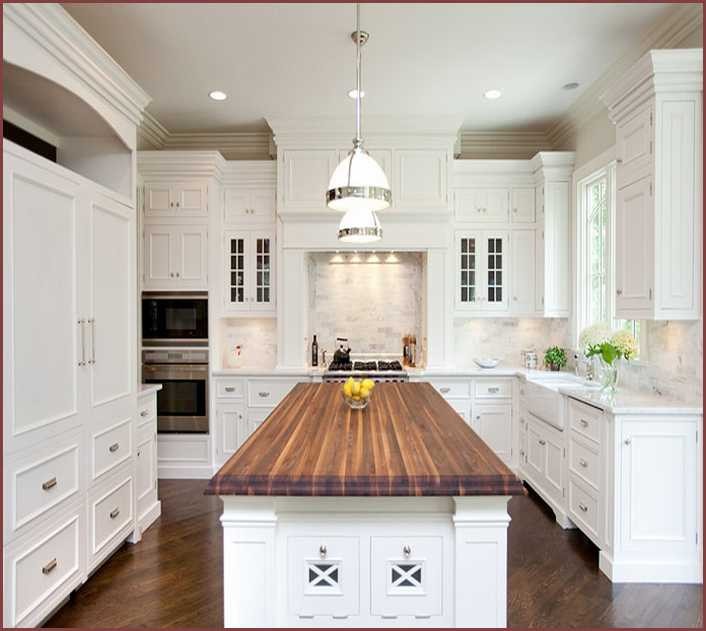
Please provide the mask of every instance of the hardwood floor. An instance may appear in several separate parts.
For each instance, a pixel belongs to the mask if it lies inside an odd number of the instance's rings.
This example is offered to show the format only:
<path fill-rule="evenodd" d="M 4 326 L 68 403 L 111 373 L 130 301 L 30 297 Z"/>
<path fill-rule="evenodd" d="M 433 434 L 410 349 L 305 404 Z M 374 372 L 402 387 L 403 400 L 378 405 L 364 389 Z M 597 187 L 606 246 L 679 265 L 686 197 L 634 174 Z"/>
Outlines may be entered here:
<path fill-rule="evenodd" d="M 163 516 L 144 534 L 142 542 L 135 546 L 126 544 L 73 595 L 70 601 L 47 622 L 47 627 L 222 627 L 222 542 L 219 518 L 221 506 L 218 497 L 203 495 L 207 481 L 163 480 L 159 485 Z M 702 627 L 702 585 L 614 585 L 598 571 L 596 547 L 577 531 L 563 531 L 556 524 L 550 510 L 535 495 L 514 498 L 509 502 L 512 521 L 509 532 L 508 622 L 511 627 Z"/>

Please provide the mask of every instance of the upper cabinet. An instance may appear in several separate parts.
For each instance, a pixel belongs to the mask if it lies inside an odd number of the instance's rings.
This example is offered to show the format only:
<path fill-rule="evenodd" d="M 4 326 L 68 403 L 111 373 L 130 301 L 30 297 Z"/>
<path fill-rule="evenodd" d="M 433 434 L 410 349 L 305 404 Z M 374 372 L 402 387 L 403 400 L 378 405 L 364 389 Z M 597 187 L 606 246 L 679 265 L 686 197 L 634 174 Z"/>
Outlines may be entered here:
<path fill-rule="evenodd" d="M 231 314 L 245 314 L 274 315 L 275 304 L 274 269 L 275 238 L 272 231 L 258 231 L 240 230 L 226 232 L 224 240 L 224 264 L 225 279 L 224 312 Z"/>
<path fill-rule="evenodd" d="M 440 150 L 409 150 L 394 150 L 394 178 L 391 182 L 393 198 L 393 208 L 401 210 L 431 208 L 448 209 L 448 185 L 447 164 L 449 157 L 446 151 Z"/>
<path fill-rule="evenodd" d="M 208 269 L 207 226 L 185 224 L 181 225 L 159 224 L 149 224 L 144 227 L 144 255 L 142 281 L 145 289 L 156 290 L 169 289 L 208 290 Z"/>
<path fill-rule="evenodd" d="M 617 154 L 616 258 L 616 317 L 627 319 L 684 320 L 698 319 L 700 315 L 702 183 L 702 49 L 654 50 L 646 54 L 602 97 L 616 126 Z"/>
<path fill-rule="evenodd" d="M 282 151 L 278 158 L 278 166 L 281 171 L 282 198 L 282 208 L 288 211 L 303 212 L 322 211 L 326 209 L 325 196 L 330 176 L 337 163 L 338 151 L 325 149 L 288 150 Z"/>
<path fill-rule="evenodd" d="M 173 218 L 180 217 L 206 217 L 208 213 L 208 189 L 207 184 L 200 182 L 175 184 L 171 183 L 147 182 L 144 187 L 144 213 L 146 218 L 167 217 Z"/>
<path fill-rule="evenodd" d="M 482 232 L 457 232 L 456 237 L 457 278 L 456 287 L 456 307 L 458 311 L 477 312 L 502 312 L 508 310 L 508 302 L 507 282 L 509 277 L 508 255 L 507 257 L 508 236 L 507 232 L 484 231 Z"/>
<path fill-rule="evenodd" d="M 227 186 L 224 191 L 224 224 L 228 225 L 247 224 L 270 224 L 275 221 L 276 205 L 275 191 L 273 186 L 258 188 L 246 188 L 242 186 Z"/>

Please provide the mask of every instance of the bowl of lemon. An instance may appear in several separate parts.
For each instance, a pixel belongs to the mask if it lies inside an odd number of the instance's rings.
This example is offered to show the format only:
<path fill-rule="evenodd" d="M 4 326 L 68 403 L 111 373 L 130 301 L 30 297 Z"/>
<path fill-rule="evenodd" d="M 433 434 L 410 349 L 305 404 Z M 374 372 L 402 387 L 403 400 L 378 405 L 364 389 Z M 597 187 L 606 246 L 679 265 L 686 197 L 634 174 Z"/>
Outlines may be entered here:
<path fill-rule="evenodd" d="M 370 379 L 356 380 L 351 377 L 342 385 L 342 390 L 343 398 L 350 408 L 355 409 L 362 409 L 366 408 L 370 400 L 373 391 L 375 387 L 374 381 Z"/>

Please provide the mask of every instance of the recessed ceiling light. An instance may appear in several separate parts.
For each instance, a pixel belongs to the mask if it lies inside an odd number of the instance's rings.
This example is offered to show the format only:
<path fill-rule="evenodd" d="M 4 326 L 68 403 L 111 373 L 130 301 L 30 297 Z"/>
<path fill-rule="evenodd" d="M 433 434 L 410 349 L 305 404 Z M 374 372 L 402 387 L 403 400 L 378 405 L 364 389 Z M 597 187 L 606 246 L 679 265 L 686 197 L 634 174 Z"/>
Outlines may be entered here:
<path fill-rule="evenodd" d="M 353 89 L 348 92 L 348 96 L 352 99 L 356 99 L 357 97 L 357 89 Z M 365 92 L 366 91 L 362 90 L 361 91 L 360 97 L 363 98 L 365 97 Z"/>
<path fill-rule="evenodd" d="M 227 95 L 225 92 L 218 90 L 214 90 L 209 93 L 209 97 L 213 100 L 218 101 L 223 101 L 227 99 Z"/>
<path fill-rule="evenodd" d="M 494 100 L 499 98 L 502 96 L 502 92 L 500 90 L 496 89 L 492 89 L 485 92 L 484 93 L 484 97 L 489 100 Z"/>
<path fill-rule="evenodd" d="M 563 90 L 573 90 L 579 87 L 580 84 L 577 82 L 569 82 L 571 83 L 564 84 L 562 87 Z"/>

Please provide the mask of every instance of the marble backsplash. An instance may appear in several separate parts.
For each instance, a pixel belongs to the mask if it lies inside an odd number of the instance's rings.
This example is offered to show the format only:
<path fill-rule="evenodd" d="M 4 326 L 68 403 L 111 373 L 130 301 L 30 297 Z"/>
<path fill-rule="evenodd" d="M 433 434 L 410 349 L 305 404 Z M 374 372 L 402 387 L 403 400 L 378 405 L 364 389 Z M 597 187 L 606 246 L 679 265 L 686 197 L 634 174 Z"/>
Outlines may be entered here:
<path fill-rule="evenodd" d="M 565 347 L 568 339 L 568 319 L 554 319 L 476 318 L 478 319 L 454 320 L 454 361 L 457 368 L 475 367 L 473 358 L 490 357 L 500 359 L 503 366 L 521 366 L 521 351 L 525 349 L 535 349 L 541 364 L 545 348 L 555 345 Z"/>
<path fill-rule="evenodd" d="M 226 318 L 218 320 L 216 333 L 217 337 L 216 349 L 220 357 L 214 360 L 214 364 L 224 368 L 233 367 L 232 351 L 237 344 L 241 346 L 240 366 L 255 369 L 265 369 L 274 368 L 276 364 L 277 331 L 275 318 Z"/>
<path fill-rule="evenodd" d="M 330 358 L 335 346 L 336 337 L 347 337 L 353 353 L 388 354 L 401 354 L 402 335 L 415 333 L 421 348 L 422 332 L 424 280 L 424 259 L 421 253 L 396 253 L 397 262 L 384 262 L 387 254 L 379 254 L 382 262 L 332 263 L 333 253 L 311 253 L 309 261 L 309 321 L 310 335 L 316 334 L 320 350 L 326 349 Z M 360 254 L 362 262 L 367 260 L 368 254 Z"/>

